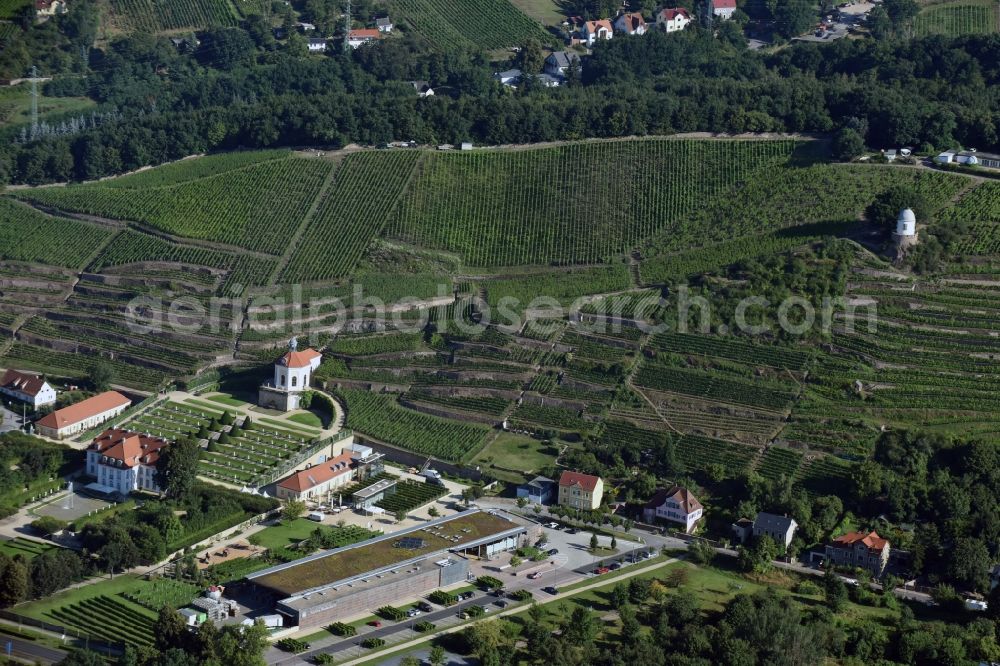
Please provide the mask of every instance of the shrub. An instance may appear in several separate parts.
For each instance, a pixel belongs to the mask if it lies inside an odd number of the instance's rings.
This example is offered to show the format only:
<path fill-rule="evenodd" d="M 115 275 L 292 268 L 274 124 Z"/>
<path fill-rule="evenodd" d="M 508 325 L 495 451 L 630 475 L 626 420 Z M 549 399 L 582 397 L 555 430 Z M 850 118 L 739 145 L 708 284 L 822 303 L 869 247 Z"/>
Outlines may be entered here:
<path fill-rule="evenodd" d="M 321 653 L 314 656 L 313 659 L 314 663 L 322 665 L 332 664 L 335 663 L 335 659 L 332 654 L 325 653 Z"/>
<path fill-rule="evenodd" d="M 401 621 L 407 617 L 406 612 L 401 609 L 391 606 L 386 605 L 377 609 L 376 614 L 385 619 L 393 621 Z"/>
<path fill-rule="evenodd" d="M 486 590 L 495 589 L 502 589 L 504 585 L 503 581 L 491 576 L 481 576 L 476 579 L 476 585 Z"/>
<path fill-rule="evenodd" d="M 415 630 L 421 633 L 425 633 L 433 630 L 437 627 L 435 624 L 428 621 L 422 621 L 414 624 L 414 630 Z"/>
<path fill-rule="evenodd" d="M 811 581 L 807 580 L 801 580 L 795 587 L 795 592 L 802 595 L 817 596 L 823 593 L 820 587 Z"/>
<path fill-rule="evenodd" d="M 485 609 L 481 606 L 471 606 L 465 611 L 470 617 L 475 618 L 483 616 L 485 613 Z"/>
<path fill-rule="evenodd" d="M 67 522 L 51 516 L 42 516 L 31 523 L 32 527 L 41 533 L 47 536 L 60 532 L 68 526 Z"/>
<path fill-rule="evenodd" d="M 524 589 L 520 589 L 510 594 L 511 598 L 517 601 L 528 601 L 532 599 L 533 595 L 531 591 Z"/>
<path fill-rule="evenodd" d="M 347 637 L 355 636 L 357 633 L 357 629 L 352 625 L 341 622 L 337 622 L 328 626 L 327 630 L 336 635 Z"/>
<path fill-rule="evenodd" d="M 450 606 L 455 604 L 458 600 L 457 596 L 453 593 L 447 592 L 440 590 L 436 590 L 429 595 L 428 598 L 433 603 L 444 606 Z"/>
<path fill-rule="evenodd" d="M 275 646 L 284 651 L 296 653 L 302 652 L 309 649 L 310 644 L 302 640 L 290 638 L 285 638 L 276 642 Z"/>
<path fill-rule="evenodd" d="M 362 641 L 361 644 L 362 648 L 372 649 L 384 646 L 386 642 L 381 638 L 373 637 L 371 638 L 367 638 Z"/>

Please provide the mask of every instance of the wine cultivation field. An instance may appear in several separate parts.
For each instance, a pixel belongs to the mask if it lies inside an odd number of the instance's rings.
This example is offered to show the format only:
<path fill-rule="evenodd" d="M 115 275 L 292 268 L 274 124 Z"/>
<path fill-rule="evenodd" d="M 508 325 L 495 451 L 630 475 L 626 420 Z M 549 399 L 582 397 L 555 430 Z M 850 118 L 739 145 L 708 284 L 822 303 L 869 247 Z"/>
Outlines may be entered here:
<path fill-rule="evenodd" d="M 678 235 L 679 245 L 698 238 L 680 224 L 690 212 L 758 172 L 785 163 L 795 145 L 790 141 L 729 141 L 641 140 L 573 144 L 532 150 L 428 154 L 412 182 L 385 234 L 418 245 L 458 253 L 468 265 L 486 267 L 532 264 L 598 263 L 622 254 L 659 231 Z"/>
<path fill-rule="evenodd" d="M 117 27 L 124 31 L 155 33 L 169 30 L 203 28 L 236 25 L 241 15 L 230 0 L 171 0 L 167 2 L 152 0 L 112 0 L 113 19 Z"/>
<path fill-rule="evenodd" d="M 392 0 L 392 9 L 416 31 L 439 49 L 446 50 L 474 46 L 489 50 L 517 45 L 532 37 L 547 42 L 549 38 L 540 25 L 523 13 L 507 0 Z"/>
<path fill-rule="evenodd" d="M 937 34 L 952 36 L 971 34 L 991 34 L 1000 31 L 1000 4 L 995 0 L 960 0 L 956 2 L 947 2 L 925 6 L 915 18 L 914 27 L 916 34 L 922 36 Z"/>
<path fill-rule="evenodd" d="M 136 189 L 118 186 L 108 187 L 101 183 L 20 191 L 18 196 L 63 210 L 115 219 L 147 223 L 165 232 L 185 237 L 221 242 L 257 251 L 281 254 L 286 246 L 290 229 L 294 229 L 308 210 L 333 167 L 330 162 L 297 158 L 287 158 L 260 162 L 212 176 L 174 184 Z M 154 171 L 140 174 L 143 183 L 155 178 Z"/>
<path fill-rule="evenodd" d="M 104 227 L 46 215 L 27 206 L 7 199 L 0 199 L 0 259 L 34 262 L 81 269 L 84 263 L 110 238 L 112 231 Z"/>

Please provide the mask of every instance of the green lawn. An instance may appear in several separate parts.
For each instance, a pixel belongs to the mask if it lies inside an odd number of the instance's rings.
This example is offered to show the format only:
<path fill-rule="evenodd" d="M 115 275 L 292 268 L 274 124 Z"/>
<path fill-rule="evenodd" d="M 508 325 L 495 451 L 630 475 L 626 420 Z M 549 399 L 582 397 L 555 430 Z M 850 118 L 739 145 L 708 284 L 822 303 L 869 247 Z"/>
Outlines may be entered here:
<path fill-rule="evenodd" d="M 207 399 L 210 401 L 233 407 L 242 407 L 248 404 L 244 401 L 227 394 L 210 395 Z"/>
<path fill-rule="evenodd" d="M 297 413 L 287 417 L 289 421 L 290 421 L 312 427 L 322 429 L 323 423 L 319 416 L 311 412 L 304 412 L 300 413 Z"/>
<path fill-rule="evenodd" d="M 281 549 L 292 545 L 309 537 L 314 530 L 320 525 L 316 522 L 303 517 L 290 522 L 284 521 L 279 525 L 268 527 L 253 535 L 254 541 L 261 546 L 270 549 Z"/>
<path fill-rule="evenodd" d="M 136 591 L 151 584 L 134 575 L 119 575 L 112 579 L 105 579 L 98 582 L 62 592 L 50 597 L 17 606 L 15 612 L 20 614 L 50 622 L 56 621 L 49 613 L 54 609 L 104 595 L 109 596 L 115 596 L 122 593 Z M 154 613 L 143 607 L 117 597 L 121 601 L 140 610 L 142 614 L 155 617 Z"/>
<path fill-rule="evenodd" d="M 513 433 L 501 433 L 481 451 L 477 454 L 472 463 L 491 467 L 502 468 L 497 471 L 512 470 L 519 470 L 524 473 L 508 472 L 508 481 L 517 482 L 516 475 L 528 479 L 544 467 L 553 464 L 557 458 L 558 450 L 556 446 L 530 437 Z"/>
<path fill-rule="evenodd" d="M 9 541 L 5 540 L 0 540 L 0 552 L 12 557 L 19 555 L 23 555 L 26 559 L 30 559 L 40 554 L 57 547 L 46 543 L 38 542 L 20 537 Z"/>
<path fill-rule="evenodd" d="M 565 19 L 565 15 L 559 10 L 555 0 L 511 0 L 513 4 L 528 16 L 545 25 L 559 25 Z"/>

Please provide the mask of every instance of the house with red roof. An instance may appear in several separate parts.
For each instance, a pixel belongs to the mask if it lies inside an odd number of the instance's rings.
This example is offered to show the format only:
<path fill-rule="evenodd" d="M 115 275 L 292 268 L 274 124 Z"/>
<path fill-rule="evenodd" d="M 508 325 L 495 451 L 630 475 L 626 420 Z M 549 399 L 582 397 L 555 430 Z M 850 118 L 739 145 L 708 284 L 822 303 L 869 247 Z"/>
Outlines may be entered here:
<path fill-rule="evenodd" d="M 737 7 L 736 0 L 713 0 L 713 15 L 719 17 L 724 20 L 727 20 L 731 18 Z"/>
<path fill-rule="evenodd" d="M 603 481 L 600 477 L 572 471 L 563 471 L 559 478 L 558 505 L 583 510 L 595 510 L 600 507 L 603 496 Z"/>
<path fill-rule="evenodd" d="M 59 14 L 65 14 L 68 9 L 65 0 L 35 0 L 35 8 L 36 16 L 40 18 L 45 18 Z"/>
<path fill-rule="evenodd" d="M 354 29 L 349 32 L 348 39 L 348 44 L 354 49 L 366 44 L 372 43 L 382 38 L 382 32 L 378 29 Z"/>
<path fill-rule="evenodd" d="M 341 487 L 349 485 L 355 477 L 356 467 L 354 460 L 356 452 L 350 449 L 346 449 L 338 455 L 325 461 L 294 473 L 278 482 L 276 486 L 276 495 L 279 500 L 297 500 L 318 499 L 327 493 Z"/>
<path fill-rule="evenodd" d="M 589 21 L 585 22 L 580 31 L 581 42 L 590 48 L 597 40 L 611 40 L 613 37 L 614 29 L 610 20 L 602 19 L 603 20 Z"/>
<path fill-rule="evenodd" d="M 683 524 L 685 533 L 690 533 L 703 515 L 703 507 L 699 500 L 686 488 L 676 485 L 668 489 L 660 489 L 645 506 L 643 512 L 645 522 L 652 524 L 659 520 L 663 520 Z"/>
<path fill-rule="evenodd" d="M 656 14 L 656 22 L 658 27 L 662 30 L 668 33 L 683 30 L 692 20 L 688 11 L 684 8 L 663 8 Z"/>
<path fill-rule="evenodd" d="M 100 490 L 105 493 L 116 492 L 126 496 L 134 491 L 143 490 L 157 493 L 161 491 L 156 479 L 156 464 L 161 452 L 169 443 L 164 439 L 122 429 L 111 428 L 105 431 L 95 439 L 87 449 L 86 473 L 95 478 Z"/>
<path fill-rule="evenodd" d="M 107 391 L 51 413 L 38 420 L 34 425 L 38 434 L 53 439 L 62 439 L 95 427 L 120 414 L 131 405 L 131 400 L 117 391 Z"/>
<path fill-rule="evenodd" d="M 311 348 L 299 351 L 297 345 L 297 341 L 294 337 L 289 343 L 289 350 L 274 363 L 273 382 L 267 382 L 259 388 L 258 403 L 262 406 L 288 411 L 298 409 L 302 395 L 309 388 L 312 375 L 321 364 L 322 354 Z"/>
<path fill-rule="evenodd" d="M 27 403 L 36 409 L 43 406 L 54 404 L 57 398 L 56 392 L 41 376 L 19 372 L 11 369 L 6 371 L 0 381 L 0 393 L 16 400 Z"/>
<path fill-rule="evenodd" d="M 869 571 L 873 576 L 878 577 L 882 574 L 888 562 L 891 547 L 889 541 L 879 536 L 875 530 L 869 533 L 853 531 L 845 534 L 837 538 L 825 547 L 825 557 L 835 566 L 857 567 Z"/>
<path fill-rule="evenodd" d="M 637 12 L 623 13 L 618 16 L 614 23 L 614 27 L 617 32 L 629 35 L 642 35 L 646 33 L 647 29 L 647 25 L 643 16 Z"/>

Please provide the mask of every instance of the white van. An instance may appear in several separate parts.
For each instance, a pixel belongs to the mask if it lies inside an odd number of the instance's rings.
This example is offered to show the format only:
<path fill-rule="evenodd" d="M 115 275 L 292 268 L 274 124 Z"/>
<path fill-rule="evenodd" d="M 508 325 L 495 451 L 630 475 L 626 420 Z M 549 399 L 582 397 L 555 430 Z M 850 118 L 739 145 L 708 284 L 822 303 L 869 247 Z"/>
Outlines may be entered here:
<path fill-rule="evenodd" d="M 307 517 L 311 520 L 318 522 L 322 522 L 324 518 L 324 514 L 320 512 L 310 512 Z"/>

